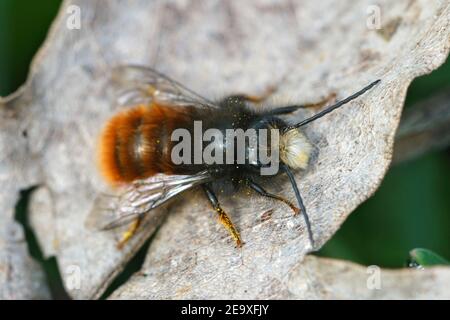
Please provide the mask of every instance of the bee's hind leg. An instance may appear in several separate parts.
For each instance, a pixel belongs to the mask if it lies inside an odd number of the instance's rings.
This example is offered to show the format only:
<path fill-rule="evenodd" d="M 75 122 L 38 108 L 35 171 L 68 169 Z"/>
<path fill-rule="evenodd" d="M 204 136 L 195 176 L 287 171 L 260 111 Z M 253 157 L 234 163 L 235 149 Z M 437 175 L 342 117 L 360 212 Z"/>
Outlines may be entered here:
<path fill-rule="evenodd" d="M 242 241 L 239 233 L 233 224 L 231 220 L 224 210 L 221 207 L 215 194 L 212 190 L 208 185 L 204 184 L 203 187 L 205 193 L 213 208 L 218 214 L 219 220 L 222 224 L 227 230 L 230 234 L 236 243 L 237 248 L 242 246 Z"/>
<path fill-rule="evenodd" d="M 121 240 L 117 243 L 117 247 L 118 249 L 122 249 L 125 245 L 133 236 L 135 234 L 141 223 L 142 218 L 140 216 L 133 221 L 131 223 L 128 229 L 122 235 L 122 236 Z"/>
<path fill-rule="evenodd" d="M 295 216 L 296 215 L 300 212 L 300 209 L 293 204 L 293 203 L 286 199 L 282 197 L 268 192 L 261 186 L 255 182 L 250 179 L 247 179 L 247 185 L 253 190 L 259 194 L 265 197 L 266 197 L 281 201 L 288 205 L 293 211 Z"/>

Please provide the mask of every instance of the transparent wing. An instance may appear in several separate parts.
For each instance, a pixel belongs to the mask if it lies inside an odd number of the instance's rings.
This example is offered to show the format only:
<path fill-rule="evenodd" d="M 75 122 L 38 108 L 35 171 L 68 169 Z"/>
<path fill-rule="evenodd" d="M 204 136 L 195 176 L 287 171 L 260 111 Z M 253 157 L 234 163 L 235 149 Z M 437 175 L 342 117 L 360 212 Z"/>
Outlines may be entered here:
<path fill-rule="evenodd" d="M 161 205 L 170 199 L 184 191 L 203 183 L 210 181 L 211 177 L 207 171 L 203 171 L 194 175 L 169 175 L 159 174 L 143 180 L 138 180 L 123 190 L 117 196 L 107 195 L 102 195 L 97 198 L 91 212 L 88 216 L 85 223 L 87 228 L 105 230 L 116 228 L 129 223 L 139 217 L 143 217 L 153 209 Z"/>
<path fill-rule="evenodd" d="M 201 96 L 177 82 L 151 68 L 137 65 L 123 65 L 114 68 L 112 74 L 113 80 L 118 87 L 118 94 L 117 101 L 119 105 L 126 106 L 141 104 L 148 104 L 153 101 L 173 105 L 218 108 L 216 104 Z"/>

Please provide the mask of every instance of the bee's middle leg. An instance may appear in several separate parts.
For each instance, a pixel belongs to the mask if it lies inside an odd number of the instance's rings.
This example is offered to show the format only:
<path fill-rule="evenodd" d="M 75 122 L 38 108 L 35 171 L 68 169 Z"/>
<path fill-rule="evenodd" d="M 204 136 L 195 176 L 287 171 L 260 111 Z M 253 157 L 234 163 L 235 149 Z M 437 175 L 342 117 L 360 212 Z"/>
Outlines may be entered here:
<path fill-rule="evenodd" d="M 257 104 L 261 103 L 268 99 L 277 89 L 277 87 L 275 86 L 270 86 L 272 87 L 268 87 L 265 91 L 260 94 L 243 94 L 237 93 L 239 94 L 234 94 L 226 98 L 226 99 L 238 101 L 243 103 L 246 102 Z"/>
<path fill-rule="evenodd" d="M 336 99 L 336 95 L 335 93 L 331 93 L 331 94 L 321 101 L 315 103 L 300 105 L 293 105 L 281 107 L 274 109 L 269 112 L 269 114 L 274 115 L 282 115 L 291 113 L 296 111 L 299 109 L 315 108 L 319 108 L 323 107 L 331 102 Z"/>
<path fill-rule="evenodd" d="M 204 184 L 203 187 L 205 193 L 213 208 L 218 214 L 219 220 L 222 224 L 227 230 L 235 241 L 237 247 L 242 247 L 242 241 L 239 233 L 229 217 L 226 213 L 221 207 L 219 202 L 215 194 L 212 190 L 208 185 Z"/>

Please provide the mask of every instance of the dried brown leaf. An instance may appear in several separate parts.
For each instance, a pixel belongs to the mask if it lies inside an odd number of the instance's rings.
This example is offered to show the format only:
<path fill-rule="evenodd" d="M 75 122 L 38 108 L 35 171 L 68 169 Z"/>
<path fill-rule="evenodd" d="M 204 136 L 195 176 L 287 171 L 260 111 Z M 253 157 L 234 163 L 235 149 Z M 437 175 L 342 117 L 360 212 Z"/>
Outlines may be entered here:
<path fill-rule="evenodd" d="M 180 1 L 94 1 L 80 0 L 65 2 L 45 44 L 34 61 L 27 85 L 13 96 L 0 101 L 2 120 L 0 127 L 3 144 L 1 166 L 7 187 L 3 190 L 13 196 L 23 187 L 39 184 L 40 188 L 32 199 L 31 219 L 46 253 L 56 255 L 69 293 L 76 298 L 97 298 L 157 225 L 150 226 L 123 251 L 118 251 L 110 234 L 85 230 L 84 223 L 96 194 L 106 189 L 94 165 L 96 138 L 103 123 L 117 110 L 111 102 L 112 93 L 107 81 L 112 65 L 138 63 L 153 66 L 207 97 L 213 98 L 236 92 L 259 93 L 272 86 L 280 87 L 272 99 L 273 104 L 294 103 L 314 103 L 334 93 L 341 99 L 379 77 L 383 82 L 366 95 L 337 112 L 308 126 L 305 130 L 317 149 L 309 171 L 297 173 L 297 178 L 313 224 L 313 230 L 319 247 L 329 239 L 352 211 L 375 191 L 389 166 L 394 138 L 407 88 L 412 79 L 435 69 L 446 59 L 450 45 L 450 7 L 447 1 L 377 1 L 381 11 L 381 26 L 389 26 L 389 38 L 367 26 L 369 1 Z M 265 199 L 241 197 L 220 200 L 237 224 L 246 243 L 242 250 L 236 250 L 226 233 L 218 224 L 205 199 L 197 192 L 191 192 L 177 202 L 154 213 L 155 219 L 161 221 L 166 211 L 171 213 L 152 243 L 142 273 L 147 277 L 137 276 L 116 292 L 113 297 L 154 298 L 247 298 L 290 297 L 289 276 L 295 270 L 305 270 L 302 261 L 310 249 L 302 217 L 293 218 L 289 210 Z M 67 29 L 68 8 L 72 4 L 81 8 L 81 30 Z M 270 188 L 293 199 L 293 195 L 284 178 Z M 73 270 L 79 270 L 80 287 L 73 285 Z M 261 222 L 261 215 L 273 208 L 271 218 Z M 308 296 L 308 291 L 296 291 L 295 297 Z M 297 118 L 306 117 L 307 111 L 298 113 Z"/>

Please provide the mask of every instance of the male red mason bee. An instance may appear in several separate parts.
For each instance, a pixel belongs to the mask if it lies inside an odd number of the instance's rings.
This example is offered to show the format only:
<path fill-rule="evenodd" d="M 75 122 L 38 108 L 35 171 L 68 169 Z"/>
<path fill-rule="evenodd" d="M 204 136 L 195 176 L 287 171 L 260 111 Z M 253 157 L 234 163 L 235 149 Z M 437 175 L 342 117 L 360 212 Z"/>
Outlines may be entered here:
<path fill-rule="evenodd" d="M 119 247 L 123 246 L 137 230 L 142 219 L 154 209 L 180 193 L 197 186 L 201 187 L 220 221 L 230 234 L 238 246 L 242 245 L 241 236 L 220 204 L 215 192 L 226 184 L 234 191 L 244 185 L 262 196 L 281 201 L 290 207 L 296 214 L 301 212 L 304 218 L 310 242 L 314 248 L 314 239 L 309 219 L 292 171 L 307 168 L 312 147 L 301 127 L 327 114 L 361 95 L 381 81 L 375 81 L 352 95 L 295 124 L 288 124 L 279 117 L 307 106 L 292 105 L 261 111 L 250 107 L 251 102 L 257 102 L 257 97 L 241 95 L 230 96 L 216 103 L 200 96 L 177 82 L 150 68 L 130 65 L 116 68 L 113 73 L 123 86 L 118 102 L 125 108 L 109 120 L 101 134 L 99 146 L 99 165 L 104 178 L 118 190 L 120 196 L 107 200 L 114 201 L 114 219 L 96 206 L 88 218 L 88 223 L 102 229 L 109 229 L 129 224 L 129 228 L 119 243 Z M 286 173 L 293 189 L 298 204 L 293 204 L 282 196 L 268 192 L 257 182 L 271 176 Z M 237 133 L 244 133 L 243 140 Z"/>

